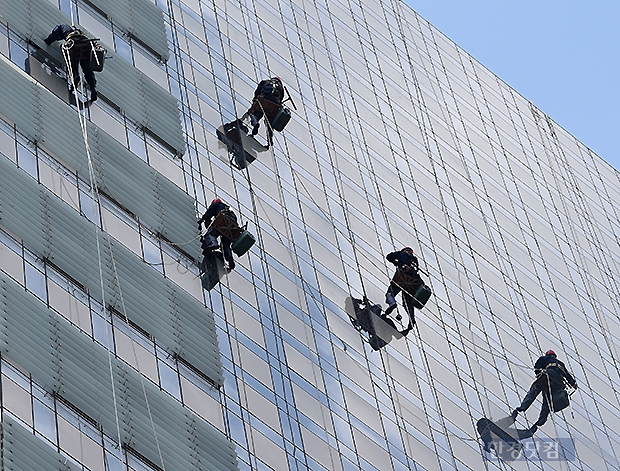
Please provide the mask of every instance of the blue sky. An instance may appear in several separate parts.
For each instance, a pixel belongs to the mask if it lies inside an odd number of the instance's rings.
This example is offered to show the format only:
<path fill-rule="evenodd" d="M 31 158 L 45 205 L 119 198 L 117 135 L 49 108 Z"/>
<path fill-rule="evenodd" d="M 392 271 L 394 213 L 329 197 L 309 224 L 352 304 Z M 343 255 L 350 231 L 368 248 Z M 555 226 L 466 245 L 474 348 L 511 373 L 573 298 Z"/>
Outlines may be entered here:
<path fill-rule="evenodd" d="M 615 168 L 620 171 L 620 0 L 413 0 L 405 0 L 412 8 L 485 66 Z"/>

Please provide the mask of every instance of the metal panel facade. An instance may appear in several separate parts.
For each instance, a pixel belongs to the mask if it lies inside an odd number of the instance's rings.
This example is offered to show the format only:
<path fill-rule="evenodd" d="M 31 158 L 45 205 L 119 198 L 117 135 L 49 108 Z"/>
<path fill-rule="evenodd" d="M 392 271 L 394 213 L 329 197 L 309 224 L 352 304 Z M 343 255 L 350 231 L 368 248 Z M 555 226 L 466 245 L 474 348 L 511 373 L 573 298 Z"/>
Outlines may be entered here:
<path fill-rule="evenodd" d="M 139 374 L 117 359 L 110 360 L 105 349 L 86 336 L 8 277 L 0 273 L 0 291 L 2 318 L 3 355 L 25 368 L 59 395 L 81 410 L 111 433 L 116 433 L 116 420 L 120 421 L 122 441 L 153 462 L 159 462 L 158 443 L 164 457 L 165 467 L 172 469 L 206 469 L 214 471 L 233 471 L 237 469 L 233 447 L 218 430 L 201 420 L 197 420 L 176 401 L 147 380 L 141 380 Z M 46 446 L 23 430 L 21 425 L 10 425 L 18 433 L 23 453 L 26 443 L 33 443 L 41 450 L 43 460 L 49 462 L 54 453 L 48 453 Z M 113 401 L 111 377 L 118 395 L 118 401 Z M 48 466 L 46 469 L 61 469 Z"/>
<path fill-rule="evenodd" d="M 176 354 L 185 359 L 217 384 L 223 383 L 218 346 L 212 314 L 200 303 L 139 259 L 126 248 L 103 233 L 98 231 L 106 304 L 130 319 Z M 5 158 L 0 156 L 0 213 L 2 217 L 0 225 L 24 241 L 25 246 L 43 259 L 46 259 L 86 287 L 91 294 L 101 300 L 99 261 L 95 226 L 47 190 Z M 198 337 L 199 341 L 186 341 L 185 334 L 193 338 Z"/>
<path fill-rule="evenodd" d="M 178 187 L 89 121 L 87 129 L 97 184 L 101 191 L 139 217 L 153 232 L 161 234 L 169 240 L 182 245 L 182 249 L 198 260 L 200 256 L 197 239 L 198 234 L 195 222 L 195 207 L 191 198 Z M 90 180 L 87 154 L 77 112 L 57 97 L 35 82 L 4 58 L 0 58 L 0 99 L 4 102 L 0 114 L 15 124 L 19 130 L 78 173 L 86 181 Z"/>
<path fill-rule="evenodd" d="M 99 92 L 139 125 L 143 126 L 154 136 L 173 149 L 179 155 L 185 154 L 185 144 L 182 133 L 177 100 L 151 79 L 115 52 L 113 47 L 103 45 L 109 50 L 104 71 L 96 75 Z M 71 24 L 71 19 L 52 5 L 48 0 L 27 0 L 16 2 L 9 0 L 0 0 L 0 14 L 6 21 L 8 25 L 54 58 L 58 65 L 65 67 L 65 60 L 57 44 L 47 46 L 43 41 L 56 25 L 62 23 Z"/>
<path fill-rule="evenodd" d="M 169 53 L 165 28 L 161 10 L 148 0 L 89 0 L 88 2 L 107 15 L 114 23 L 127 31 L 142 43 L 159 55 L 162 59 L 167 60 Z"/>

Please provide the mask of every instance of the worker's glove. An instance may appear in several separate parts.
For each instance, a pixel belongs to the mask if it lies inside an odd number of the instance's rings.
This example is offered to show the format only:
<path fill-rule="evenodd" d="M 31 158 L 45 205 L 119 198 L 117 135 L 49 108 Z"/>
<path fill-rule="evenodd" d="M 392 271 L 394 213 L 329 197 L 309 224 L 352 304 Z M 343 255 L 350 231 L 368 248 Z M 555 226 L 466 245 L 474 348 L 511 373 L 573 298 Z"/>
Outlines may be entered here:
<path fill-rule="evenodd" d="M 202 230 L 202 220 L 199 220 L 197 221 L 199 230 Z"/>

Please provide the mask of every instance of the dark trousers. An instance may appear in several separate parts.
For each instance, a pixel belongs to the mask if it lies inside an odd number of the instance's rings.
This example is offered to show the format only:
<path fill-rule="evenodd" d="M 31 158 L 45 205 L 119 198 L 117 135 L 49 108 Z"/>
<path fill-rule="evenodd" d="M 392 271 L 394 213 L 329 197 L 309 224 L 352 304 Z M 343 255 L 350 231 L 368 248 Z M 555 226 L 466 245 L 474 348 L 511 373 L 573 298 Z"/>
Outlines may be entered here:
<path fill-rule="evenodd" d="M 201 238 L 202 244 L 203 256 L 205 256 L 209 253 L 211 253 L 214 248 L 209 245 L 210 240 L 208 239 L 212 238 L 214 245 L 217 237 L 220 237 L 220 244 L 224 258 L 229 264 L 234 264 L 232 249 L 232 241 L 226 237 L 222 236 L 220 232 L 214 229 L 209 232 L 209 234 Z"/>
<path fill-rule="evenodd" d="M 402 296 L 405 308 L 410 318 L 412 324 L 416 323 L 415 322 L 414 311 L 414 301 L 412 296 L 408 292 L 401 289 L 401 287 L 392 281 L 387 291 L 386 295 L 386 299 L 389 300 L 391 296 L 393 300 L 402 290 Z"/>
<path fill-rule="evenodd" d="M 84 50 L 91 45 L 83 45 L 77 42 L 69 51 L 72 73 L 73 71 L 73 82 L 77 88 L 80 80 L 79 68 L 81 68 L 84 74 L 85 80 L 92 92 L 96 89 L 96 81 L 94 73 L 91 68 L 90 63 L 90 50 L 87 55 Z"/>
<path fill-rule="evenodd" d="M 550 404 L 551 396 L 557 391 L 563 388 L 563 384 L 556 381 L 555 378 L 550 378 L 549 373 L 542 373 L 533 383 L 518 409 L 520 412 L 524 412 L 529 408 L 540 393 L 543 392 L 543 401 L 539 417 L 536 423 L 537 426 L 541 426 L 547 421 L 550 411 Z"/>
<path fill-rule="evenodd" d="M 260 120 L 266 113 L 266 118 L 268 122 L 267 137 L 269 144 L 271 144 L 273 140 L 273 131 L 271 127 L 271 121 L 277 114 L 282 105 L 280 100 L 276 98 L 268 96 L 260 95 L 254 98 L 252 105 L 246 114 L 250 116 L 252 126 L 256 126 Z"/>

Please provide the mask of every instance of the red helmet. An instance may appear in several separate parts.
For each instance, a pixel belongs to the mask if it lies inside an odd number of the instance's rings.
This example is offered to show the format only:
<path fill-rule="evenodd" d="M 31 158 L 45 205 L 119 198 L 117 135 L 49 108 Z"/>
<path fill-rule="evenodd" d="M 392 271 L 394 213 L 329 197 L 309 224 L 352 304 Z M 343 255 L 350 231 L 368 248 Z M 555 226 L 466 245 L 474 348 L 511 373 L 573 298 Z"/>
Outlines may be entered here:
<path fill-rule="evenodd" d="M 551 349 L 545 352 L 546 357 L 547 356 L 551 356 L 550 355 L 556 356 L 556 353 L 552 350 Z"/>
<path fill-rule="evenodd" d="M 217 198 L 212 200 L 211 205 L 218 203 L 222 203 L 222 200 L 219 198 Z"/>

